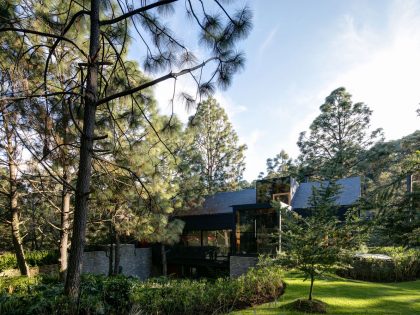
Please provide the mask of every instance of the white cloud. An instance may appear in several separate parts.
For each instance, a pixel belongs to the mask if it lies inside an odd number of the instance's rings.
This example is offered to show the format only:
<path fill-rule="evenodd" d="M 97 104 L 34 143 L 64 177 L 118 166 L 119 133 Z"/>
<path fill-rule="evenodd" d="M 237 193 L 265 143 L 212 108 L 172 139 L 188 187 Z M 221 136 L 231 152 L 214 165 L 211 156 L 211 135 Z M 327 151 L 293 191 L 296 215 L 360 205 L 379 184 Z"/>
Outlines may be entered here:
<path fill-rule="evenodd" d="M 214 98 L 218 101 L 221 106 L 226 112 L 230 120 L 231 119 L 232 119 L 237 115 L 246 111 L 248 111 L 246 107 L 242 105 L 237 105 L 232 99 L 221 92 L 217 91 L 214 96 Z"/>
<path fill-rule="evenodd" d="M 258 60 L 260 60 L 264 54 L 267 49 L 269 48 L 275 37 L 278 31 L 279 27 L 278 25 L 272 29 L 264 40 L 259 48 L 258 53 Z"/>
<path fill-rule="evenodd" d="M 373 28 L 368 21 L 356 23 L 355 18 L 349 15 L 343 16 L 336 37 L 331 39 L 329 56 L 333 69 L 327 70 L 329 79 L 316 86 L 312 90 L 314 97 L 308 98 L 306 106 L 301 107 L 309 110 L 298 125 L 304 127 L 302 130 L 308 129 L 310 123 L 318 112 L 318 107 L 314 108 L 314 104 L 321 105 L 330 92 L 338 87 L 343 86 L 353 95 L 353 102 L 365 102 L 373 111 L 371 123 L 372 128 L 383 127 L 387 140 L 400 138 L 418 129 L 420 125 L 420 120 L 416 116 L 415 111 L 420 101 L 420 38 L 418 31 L 420 27 L 420 3 L 413 1 L 394 1 L 388 10 L 388 16 L 386 28 L 381 30 Z"/>
<path fill-rule="evenodd" d="M 418 2 L 410 1 L 395 1 L 389 9 L 389 23 L 385 32 L 375 31 L 367 25 L 355 30 L 354 23 L 348 23 L 347 35 L 351 33 L 354 40 L 350 40 L 338 53 L 346 51 L 348 55 L 359 62 L 341 73 L 337 73 L 331 83 L 325 86 L 330 91 L 339 86 L 345 86 L 353 96 L 353 101 L 363 101 L 373 110 L 372 123 L 373 127 L 383 127 L 388 139 L 398 138 L 414 131 L 419 125 L 419 120 L 416 116 L 415 111 L 420 100 L 420 38 L 418 31 L 420 27 L 420 8 Z M 372 46 L 372 42 L 382 42 L 382 45 Z"/>
<path fill-rule="evenodd" d="M 196 84 L 192 82 L 185 76 L 182 77 L 179 77 L 176 81 L 176 86 L 174 80 L 167 80 L 160 83 L 154 87 L 154 95 L 158 104 L 161 113 L 169 115 L 173 112 L 175 114 L 184 122 L 188 122 L 188 117 L 194 113 L 192 111 L 188 111 L 186 107 L 184 102 L 179 98 L 179 94 L 183 92 L 187 93 L 194 97 L 195 97 L 196 93 Z M 175 96 L 173 105 L 171 101 L 174 95 L 174 86 L 175 88 Z"/>
<path fill-rule="evenodd" d="M 246 164 L 246 169 L 244 173 L 244 178 L 249 181 L 251 181 L 256 178 L 260 171 L 264 171 L 265 159 L 267 158 L 263 156 L 262 157 L 260 149 L 258 145 L 260 140 L 266 134 L 260 129 L 254 129 L 249 131 L 250 133 L 242 137 L 240 137 L 241 143 L 245 143 L 247 145 L 246 158 L 245 160 Z"/>

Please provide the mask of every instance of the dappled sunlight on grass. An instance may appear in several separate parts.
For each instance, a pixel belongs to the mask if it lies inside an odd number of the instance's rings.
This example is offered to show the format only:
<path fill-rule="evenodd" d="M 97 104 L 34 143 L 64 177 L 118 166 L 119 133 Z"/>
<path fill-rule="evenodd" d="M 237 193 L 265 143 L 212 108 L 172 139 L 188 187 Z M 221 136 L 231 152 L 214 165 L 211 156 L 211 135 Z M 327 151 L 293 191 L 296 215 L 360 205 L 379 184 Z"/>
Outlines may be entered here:
<path fill-rule="evenodd" d="M 313 297 L 329 304 L 327 309 L 329 314 L 350 314 L 354 315 L 365 314 L 374 314 L 411 315 L 420 314 L 420 280 L 416 281 L 396 283 L 375 283 L 344 279 L 337 277 L 320 279 L 315 281 Z M 247 315 L 297 315 L 302 313 L 285 310 L 282 306 L 298 298 L 306 298 L 309 290 L 309 281 L 303 281 L 303 277 L 299 274 L 290 272 L 285 275 L 285 280 L 288 285 L 285 294 L 276 301 L 245 310 L 232 313 L 238 315 L 242 314 Z"/>

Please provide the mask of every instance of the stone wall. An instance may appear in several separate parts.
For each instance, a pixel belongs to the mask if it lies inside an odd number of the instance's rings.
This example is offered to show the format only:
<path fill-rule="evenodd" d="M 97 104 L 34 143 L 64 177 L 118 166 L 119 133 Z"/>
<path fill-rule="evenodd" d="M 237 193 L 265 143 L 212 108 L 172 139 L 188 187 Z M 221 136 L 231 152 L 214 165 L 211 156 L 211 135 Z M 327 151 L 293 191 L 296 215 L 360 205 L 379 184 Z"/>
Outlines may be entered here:
<path fill-rule="evenodd" d="M 152 265 L 152 254 L 150 248 L 135 248 L 135 246 L 131 244 L 120 245 L 120 263 L 121 273 L 128 276 L 132 276 L 144 280 L 150 277 Z M 91 252 L 84 252 L 82 273 L 102 274 L 108 275 L 109 261 L 109 251 L 95 251 Z"/>
<path fill-rule="evenodd" d="M 247 272 L 250 267 L 254 267 L 257 263 L 258 259 L 257 257 L 241 256 L 230 256 L 230 276 L 233 278 L 239 277 L 241 275 Z"/>

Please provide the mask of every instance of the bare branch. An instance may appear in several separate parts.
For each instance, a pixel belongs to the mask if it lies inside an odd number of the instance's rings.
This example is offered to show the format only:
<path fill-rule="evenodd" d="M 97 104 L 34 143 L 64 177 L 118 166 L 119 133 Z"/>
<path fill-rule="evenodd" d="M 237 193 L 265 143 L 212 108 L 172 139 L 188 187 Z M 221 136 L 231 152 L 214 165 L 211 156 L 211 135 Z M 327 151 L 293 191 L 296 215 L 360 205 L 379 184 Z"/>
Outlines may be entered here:
<path fill-rule="evenodd" d="M 133 94 L 147 88 L 164 81 L 170 79 L 175 79 L 180 76 L 190 73 L 203 67 L 208 63 L 215 60 L 220 60 L 220 57 L 212 57 L 198 65 L 190 68 L 184 69 L 180 71 L 175 73 L 171 72 L 161 77 L 151 81 L 145 83 L 141 85 L 109 96 L 101 99 L 96 103 L 97 106 L 113 100 L 118 98 Z"/>
<path fill-rule="evenodd" d="M 140 13 L 162 5 L 166 5 L 177 1 L 179 0 L 161 0 L 149 5 L 144 6 L 140 8 L 133 10 L 113 19 L 100 21 L 99 23 L 101 26 L 106 25 L 114 24 L 118 22 Z"/>

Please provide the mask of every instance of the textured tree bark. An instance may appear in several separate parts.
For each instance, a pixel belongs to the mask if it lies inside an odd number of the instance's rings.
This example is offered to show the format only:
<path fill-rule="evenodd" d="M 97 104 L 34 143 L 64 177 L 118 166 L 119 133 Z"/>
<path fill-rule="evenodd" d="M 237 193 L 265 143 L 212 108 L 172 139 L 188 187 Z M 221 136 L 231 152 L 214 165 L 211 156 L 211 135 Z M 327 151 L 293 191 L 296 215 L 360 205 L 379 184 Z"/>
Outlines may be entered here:
<path fill-rule="evenodd" d="M 86 88 L 84 98 L 84 108 L 83 131 L 81 138 L 80 155 L 75 196 L 75 204 L 71 246 L 69 262 L 65 287 L 65 293 L 70 299 L 73 306 L 77 302 L 80 289 L 80 275 L 82 267 L 82 261 L 85 244 L 85 240 L 88 206 L 88 199 L 90 191 L 91 174 L 92 164 L 91 166 L 95 124 L 96 104 L 98 96 L 98 67 L 97 60 L 100 48 L 99 43 L 99 0 L 91 0 L 90 23 L 90 39 L 89 58 Z"/>
<path fill-rule="evenodd" d="M 61 211 L 61 220 L 60 243 L 60 280 L 65 281 L 68 265 L 68 240 L 69 236 L 70 216 L 70 203 L 71 195 L 67 188 L 63 186 L 62 198 Z"/>
<path fill-rule="evenodd" d="M 16 257 L 17 259 L 18 267 L 20 271 L 21 275 L 30 276 L 29 268 L 26 262 L 23 246 L 21 241 L 20 232 L 20 226 L 19 211 L 17 207 L 17 197 L 13 196 L 10 203 L 11 205 L 12 221 L 11 219 L 12 235 L 12 240 Z"/>
<path fill-rule="evenodd" d="M 13 136 L 9 120 L 11 115 L 15 115 L 12 112 L 7 112 L 2 108 L 3 123 L 6 140 L 6 146 L 9 175 L 8 173 L 9 193 L 8 191 L 9 207 L 11 221 L 12 241 L 18 265 L 21 275 L 30 276 L 29 268 L 26 262 L 24 251 L 20 234 L 20 213 L 18 205 L 17 176 L 18 171 L 15 158 L 16 158 L 16 144 L 13 140 Z"/>
<path fill-rule="evenodd" d="M 117 233 L 114 228 L 115 242 L 115 252 L 114 269 L 114 275 L 115 275 L 119 274 L 120 260 L 120 241 L 118 233 Z"/>
<path fill-rule="evenodd" d="M 68 263 L 68 245 L 70 222 L 70 209 L 71 193 L 66 183 L 64 183 L 62 189 L 61 208 L 60 245 L 59 249 L 60 253 L 60 280 L 65 281 L 67 271 Z M 73 106 L 69 100 L 69 103 L 63 102 L 62 105 L 63 116 L 62 121 L 63 127 L 62 148 L 60 151 L 61 155 L 61 164 L 63 168 L 63 179 L 67 182 L 69 182 L 69 178 L 68 174 L 69 172 L 68 151 L 67 146 L 68 140 L 69 114 L 70 108 L 68 107 Z"/>

